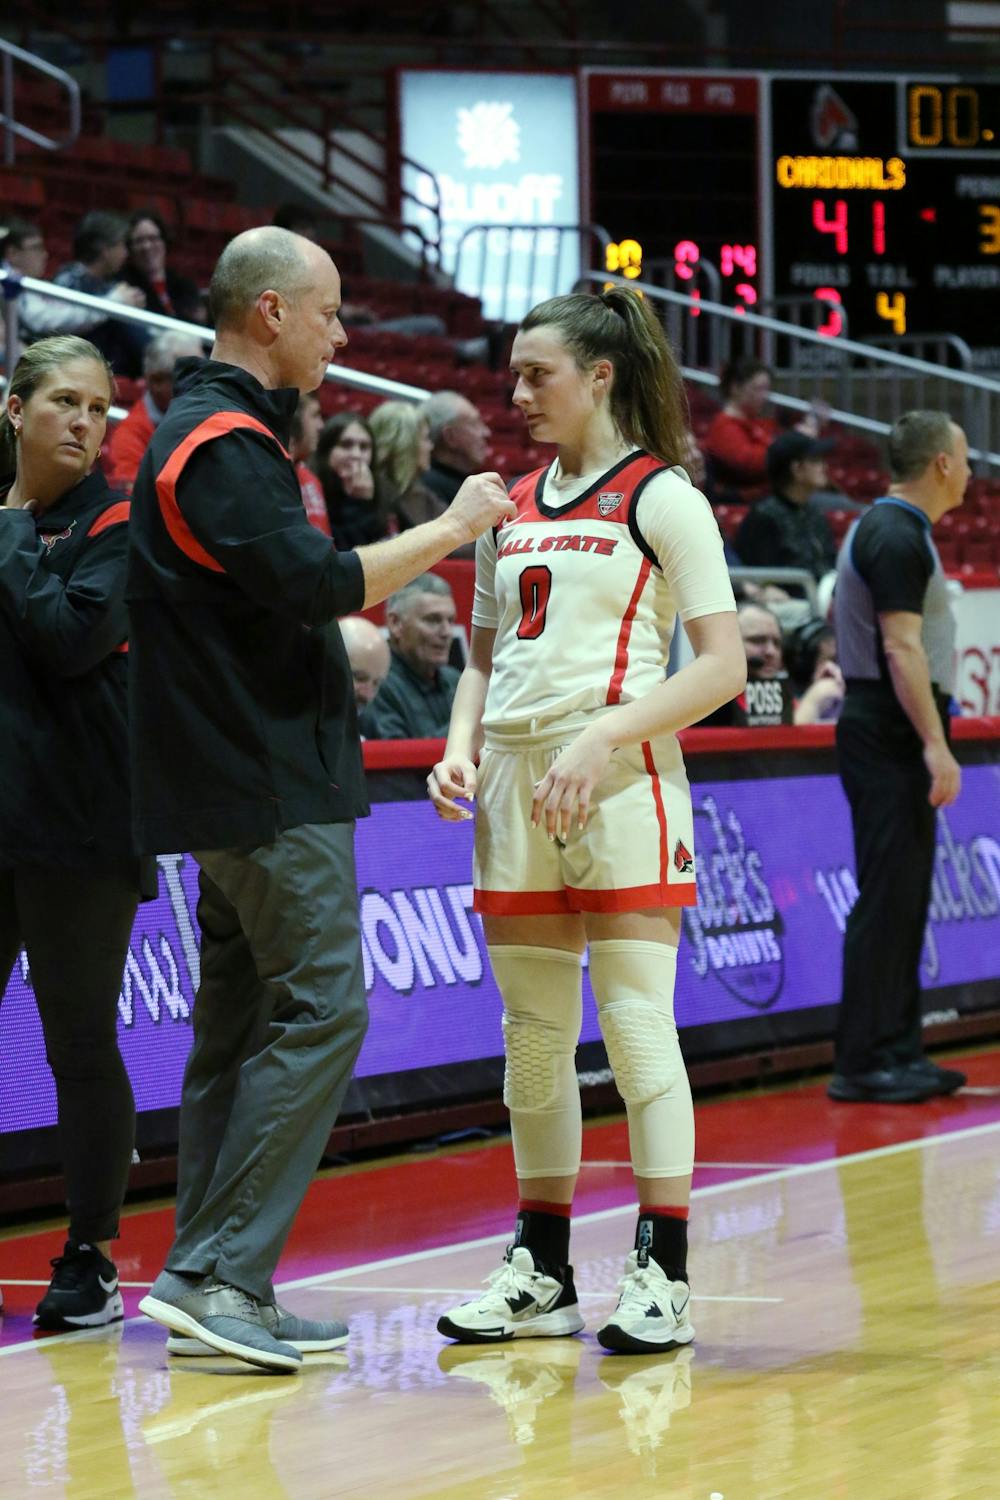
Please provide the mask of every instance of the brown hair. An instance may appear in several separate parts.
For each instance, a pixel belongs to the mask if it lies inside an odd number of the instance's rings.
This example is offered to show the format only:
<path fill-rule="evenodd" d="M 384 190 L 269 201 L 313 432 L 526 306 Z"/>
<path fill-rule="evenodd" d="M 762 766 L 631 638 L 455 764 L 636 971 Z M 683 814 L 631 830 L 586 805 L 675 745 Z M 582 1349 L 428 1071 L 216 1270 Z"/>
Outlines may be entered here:
<path fill-rule="evenodd" d="M 59 335 L 39 340 L 24 350 L 9 380 L 6 396 L 18 395 L 25 403 L 32 397 L 49 374 L 73 360 L 87 358 L 103 366 L 108 378 L 109 396 L 113 400 L 115 392 L 115 379 L 111 367 L 101 352 L 90 341 L 74 335 Z M 0 487 L 9 487 L 17 474 L 17 445 L 9 415 L 5 406 L 0 415 Z"/>
<path fill-rule="evenodd" d="M 598 359 L 609 359 L 615 368 L 610 397 L 612 419 L 625 439 L 668 464 L 683 464 L 688 424 L 687 399 L 679 366 L 659 321 L 646 300 L 630 288 L 613 287 L 598 295 L 579 293 L 554 297 L 532 308 L 520 325 L 522 332 L 545 326 L 557 329 L 581 370 L 590 369 Z"/>
<path fill-rule="evenodd" d="M 887 448 L 891 477 L 895 483 L 906 483 L 920 478 L 939 452 L 951 453 L 954 448 L 954 424 L 948 413 L 938 410 L 915 410 L 904 413 L 896 422 L 888 435 Z"/>

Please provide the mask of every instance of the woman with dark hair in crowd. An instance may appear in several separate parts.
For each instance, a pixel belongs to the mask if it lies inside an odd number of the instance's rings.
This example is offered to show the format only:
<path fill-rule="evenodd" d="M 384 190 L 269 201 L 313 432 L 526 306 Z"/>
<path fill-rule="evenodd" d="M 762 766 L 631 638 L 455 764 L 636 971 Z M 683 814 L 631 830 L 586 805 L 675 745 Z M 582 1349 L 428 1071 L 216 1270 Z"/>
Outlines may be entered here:
<path fill-rule="evenodd" d="M 204 301 L 194 281 L 168 267 L 166 261 L 169 241 L 165 222 L 154 209 L 142 208 L 133 213 L 129 219 L 126 240 L 128 258 L 122 270 L 123 280 L 144 292 L 146 310 L 192 322 L 205 323 Z"/>
<path fill-rule="evenodd" d="M 117 1272 L 110 1258 L 134 1146 L 133 1092 L 117 1046 L 117 1004 L 137 901 L 155 893 L 155 866 L 132 855 L 126 723 L 127 622 L 125 584 L 128 502 L 113 494 L 95 465 L 113 396 L 113 373 L 96 347 L 75 335 L 40 340 L 23 354 L 10 379 L 0 426 L 0 708 L 4 723 L 0 798 L 0 989 L 5 985 L 21 947 L 25 947 L 57 1096 L 58 1124 L 69 1211 L 68 1238 L 34 1318 L 43 1329 L 102 1325 L 123 1317 Z"/>
<path fill-rule="evenodd" d="M 377 490 L 374 474 L 376 452 L 372 429 L 365 417 L 354 411 L 339 412 L 329 419 L 323 428 L 311 464 L 322 486 L 329 516 L 332 537 L 338 550 L 347 550 L 371 543 L 396 533 L 399 528 L 388 502 Z"/>
<path fill-rule="evenodd" d="M 775 419 L 765 414 L 771 391 L 772 377 L 770 367 L 755 358 L 730 361 L 722 373 L 720 387 L 725 406 L 711 421 L 704 442 L 704 452 L 709 463 L 712 498 L 717 502 L 741 502 L 758 498 L 768 492 L 766 455 L 769 446 L 779 434 L 779 426 Z"/>
<path fill-rule="evenodd" d="M 596 1335 L 604 1348 L 633 1353 L 661 1352 L 692 1341 L 687 1272 L 687 1219 L 694 1149 L 694 1110 L 673 1012 L 682 909 L 696 902 L 693 806 L 676 733 L 740 692 L 747 674 L 719 529 L 708 505 L 680 468 L 687 450 L 686 405 L 680 371 L 651 306 L 629 289 L 613 288 L 600 295 L 561 295 L 531 310 L 512 343 L 513 403 L 523 413 L 532 441 L 556 445 L 555 461 L 513 483 L 515 518 L 478 541 L 470 658 L 457 689 L 445 755 L 430 774 L 428 790 L 442 818 L 470 817 L 455 799 L 477 797 L 473 894 L 504 1006 L 505 1082 L 520 1200 L 513 1242 L 484 1295 L 447 1311 L 437 1328 L 459 1342 L 570 1335 L 583 1328 L 570 1262 L 570 1211 L 581 1160 L 581 1104 L 574 1059 L 581 1023 L 581 957 L 589 945 L 589 973 L 609 1060 L 626 1107 L 639 1213 L 617 1307 Z M 683 620 L 695 658 L 667 679 L 667 660 L 676 619 Z"/>

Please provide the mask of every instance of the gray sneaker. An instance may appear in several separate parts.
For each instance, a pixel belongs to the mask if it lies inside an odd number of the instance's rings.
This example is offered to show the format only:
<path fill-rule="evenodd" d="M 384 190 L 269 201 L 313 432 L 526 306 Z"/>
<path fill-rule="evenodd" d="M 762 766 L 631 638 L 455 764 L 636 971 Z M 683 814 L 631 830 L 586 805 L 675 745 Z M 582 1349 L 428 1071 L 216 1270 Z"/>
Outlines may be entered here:
<path fill-rule="evenodd" d="M 165 1270 L 155 1281 L 150 1292 L 139 1304 L 140 1311 L 177 1334 L 181 1334 L 206 1344 L 215 1352 L 232 1356 L 273 1372 L 294 1371 L 300 1367 L 303 1357 L 298 1350 L 276 1338 L 263 1323 L 261 1303 L 241 1289 L 206 1278 L 199 1285 Z"/>
<path fill-rule="evenodd" d="M 261 1322 L 272 1335 L 303 1354 L 338 1349 L 348 1341 L 348 1327 L 338 1320 L 322 1321 L 301 1318 L 275 1303 L 259 1305 Z M 169 1354 L 184 1357 L 203 1357 L 215 1355 L 218 1351 L 199 1339 L 173 1335 L 167 1339 L 166 1349 Z"/>

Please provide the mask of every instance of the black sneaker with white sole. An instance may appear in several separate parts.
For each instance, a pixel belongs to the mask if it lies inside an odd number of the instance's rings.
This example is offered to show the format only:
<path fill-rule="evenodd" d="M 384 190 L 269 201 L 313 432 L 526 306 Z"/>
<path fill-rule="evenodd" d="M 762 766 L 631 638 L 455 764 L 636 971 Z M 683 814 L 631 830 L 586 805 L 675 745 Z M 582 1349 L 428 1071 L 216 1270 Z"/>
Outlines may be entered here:
<path fill-rule="evenodd" d="M 33 1322 L 39 1328 L 53 1330 L 97 1327 L 121 1320 L 124 1312 L 117 1269 L 94 1245 L 67 1240 L 62 1255 L 51 1261 L 53 1272 L 49 1288 L 34 1312 Z"/>
<path fill-rule="evenodd" d="M 500 1267 L 487 1278 L 487 1289 L 480 1297 L 460 1305 L 441 1317 L 436 1325 L 439 1332 L 462 1343 L 491 1343 L 526 1337 L 555 1337 L 575 1334 L 585 1326 L 578 1305 L 571 1267 L 548 1268 L 535 1261 L 532 1253 L 526 1246 L 509 1246 Z"/>

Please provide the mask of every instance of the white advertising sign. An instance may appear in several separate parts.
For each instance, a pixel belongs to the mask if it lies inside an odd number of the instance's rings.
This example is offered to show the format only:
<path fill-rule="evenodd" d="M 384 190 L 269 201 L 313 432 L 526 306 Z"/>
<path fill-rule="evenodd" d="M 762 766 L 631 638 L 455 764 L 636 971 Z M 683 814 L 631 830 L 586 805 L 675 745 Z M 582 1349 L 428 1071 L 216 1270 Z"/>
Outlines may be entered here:
<path fill-rule="evenodd" d="M 399 82 L 402 153 L 425 170 L 404 167 L 406 184 L 420 201 L 404 198 L 404 218 L 427 232 L 433 227 L 434 186 L 427 173 L 437 179 L 442 199 L 444 269 L 454 272 L 457 289 L 482 298 L 485 317 L 515 322 L 536 302 L 571 288 L 580 268 L 579 238 L 574 234 L 561 234 L 546 227 L 579 223 L 578 122 L 575 79 L 568 76 L 506 73 L 402 71 Z"/>

